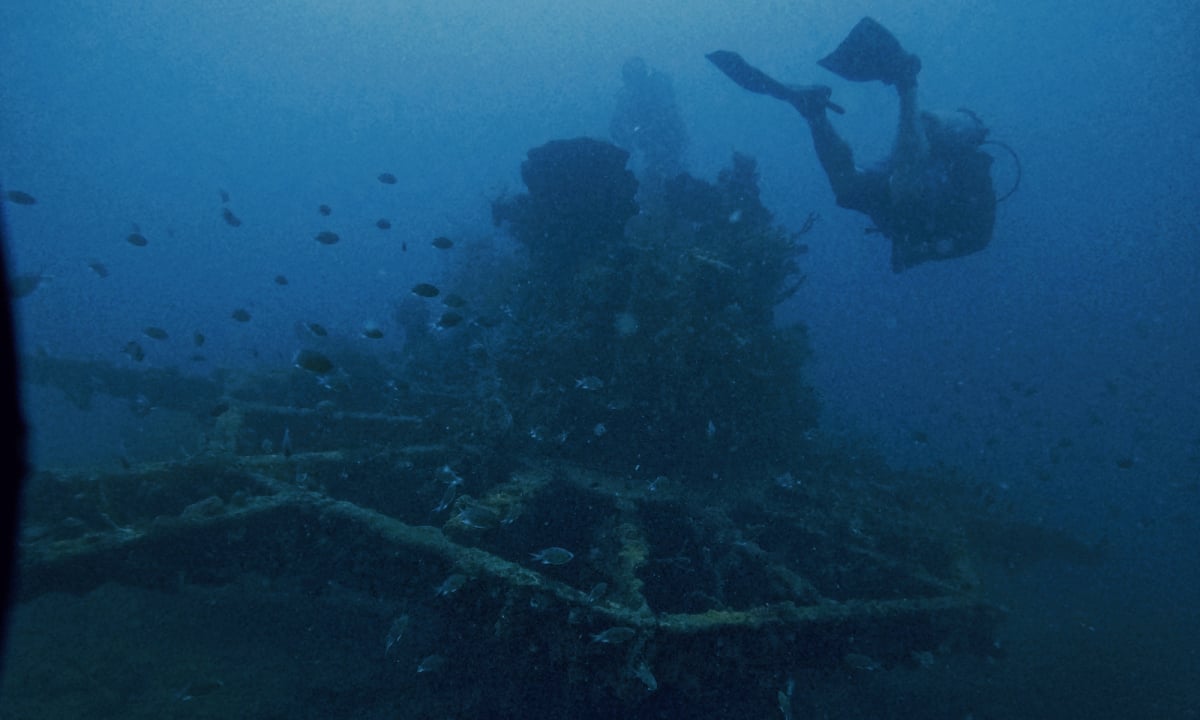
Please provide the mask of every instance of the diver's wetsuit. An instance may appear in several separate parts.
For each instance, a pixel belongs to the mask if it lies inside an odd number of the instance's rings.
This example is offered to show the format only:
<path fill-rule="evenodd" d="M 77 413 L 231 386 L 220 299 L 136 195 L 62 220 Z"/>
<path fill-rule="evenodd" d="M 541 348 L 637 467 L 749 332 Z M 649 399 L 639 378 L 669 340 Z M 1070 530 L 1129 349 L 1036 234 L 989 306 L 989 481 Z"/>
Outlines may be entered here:
<path fill-rule="evenodd" d="M 823 107 L 817 112 L 804 114 L 809 123 L 818 157 L 829 179 L 839 206 L 868 214 L 879 232 L 893 241 L 891 265 L 895 273 L 929 260 L 958 257 L 982 250 L 992 238 L 996 201 L 990 171 L 992 157 L 974 145 L 957 141 L 942 119 L 931 113 L 917 113 L 915 85 L 900 89 L 900 119 L 895 152 L 883 167 L 862 170 L 855 165 L 849 145 L 837 134 Z"/>
<path fill-rule="evenodd" d="M 898 272 L 926 261 L 958 257 L 982 250 L 992 238 L 996 201 L 990 173 L 992 158 L 979 149 L 987 131 L 974 115 L 966 111 L 946 116 L 918 111 L 916 91 L 920 60 L 905 51 L 887 30 L 870 18 L 863 18 L 834 53 L 820 60 L 819 64 L 851 81 L 879 80 L 896 87 L 900 98 L 899 124 L 894 151 L 883 167 L 858 169 L 849 145 L 837 134 L 825 111 L 844 112 L 829 100 L 831 89 L 825 86 L 796 87 L 783 85 L 729 51 L 715 51 L 706 57 L 742 88 L 789 102 L 808 121 L 819 158 L 840 206 L 867 214 L 875 224 L 875 230 L 892 240 L 892 269 Z"/>

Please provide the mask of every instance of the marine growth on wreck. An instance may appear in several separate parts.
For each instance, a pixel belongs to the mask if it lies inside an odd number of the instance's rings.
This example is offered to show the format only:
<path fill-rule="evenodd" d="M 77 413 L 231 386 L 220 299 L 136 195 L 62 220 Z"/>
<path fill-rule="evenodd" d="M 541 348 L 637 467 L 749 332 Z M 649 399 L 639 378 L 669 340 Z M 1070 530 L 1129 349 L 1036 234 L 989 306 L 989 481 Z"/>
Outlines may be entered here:
<path fill-rule="evenodd" d="M 288 614 L 260 613 L 276 599 L 326 620 L 306 623 L 304 649 L 289 650 L 345 669 L 346 688 L 259 694 L 227 664 L 200 654 L 182 693 L 229 717 L 252 704 L 279 712 L 334 710 L 354 695 L 362 707 L 419 716 L 655 717 L 670 708 L 696 717 L 791 716 L 795 673 L 916 665 L 936 653 L 989 653 L 998 612 L 980 599 L 958 529 L 931 499 L 905 495 L 904 480 L 867 454 L 851 453 L 821 438 L 817 402 L 802 373 L 809 350 L 803 326 L 780 327 L 774 309 L 803 283 L 804 234 L 777 226 L 759 198 L 754 160 L 737 154 L 712 183 L 683 173 L 663 183 L 661 194 L 640 195 L 625 151 L 600 140 L 556 140 L 530 150 L 521 170 L 525 191 L 493 200 L 498 236 L 475 244 L 445 241 L 439 249 L 460 254 L 444 278 L 415 289 L 402 308 L 409 322 L 403 355 L 385 360 L 338 348 L 303 348 L 290 368 L 205 379 L 47 357 L 29 358 L 29 381 L 59 387 L 78 405 L 102 393 L 187 415 L 207 427 L 207 444 L 187 459 L 76 471 L 43 470 L 31 486 L 21 588 L 27 602 L 56 591 L 91 592 L 107 583 L 208 598 L 267 627 L 288 627 Z"/>

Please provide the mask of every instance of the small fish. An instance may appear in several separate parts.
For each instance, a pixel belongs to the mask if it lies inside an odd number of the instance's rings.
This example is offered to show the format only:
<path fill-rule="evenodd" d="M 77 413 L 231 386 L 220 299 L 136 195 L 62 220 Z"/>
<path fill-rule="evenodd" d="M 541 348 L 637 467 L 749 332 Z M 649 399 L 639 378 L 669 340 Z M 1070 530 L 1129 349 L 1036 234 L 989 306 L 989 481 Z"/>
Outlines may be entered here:
<path fill-rule="evenodd" d="M 577 379 L 575 382 L 575 388 L 578 389 L 588 391 L 600 390 L 604 387 L 604 383 L 598 376 L 590 375 Z"/>
<path fill-rule="evenodd" d="M 467 303 L 466 299 L 459 295 L 454 293 L 448 293 L 443 299 L 443 304 L 449 307 L 457 309 L 464 307 Z"/>
<path fill-rule="evenodd" d="M 293 453 L 293 445 L 289 427 L 285 426 L 283 435 L 280 446 L 281 452 L 285 458 L 289 458 Z"/>
<path fill-rule="evenodd" d="M 435 473 L 435 479 L 439 481 L 454 485 L 460 485 L 464 482 L 462 477 L 457 474 L 448 464 L 443 464 Z"/>
<path fill-rule="evenodd" d="M 429 298 L 437 296 L 440 292 L 436 286 L 428 283 L 419 283 L 412 288 L 412 293 L 421 297 Z"/>
<path fill-rule="evenodd" d="M 192 681 L 174 694 L 175 699 L 181 702 L 186 702 L 196 698 L 211 694 L 224 687 L 223 681 L 216 679 L 203 679 L 196 681 Z"/>
<path fill-rule="evenodd" d="M 315 238 L 320 244 L 331 245 L 339 242 L 340 238 L 336 233 L 326 230 L 327 231 L 322 231 L 316 234 Z"/>
<path fill-rule="evenodd" d="M 632 670 L 634 677 L 641 681 L 650 692 L 654 692 L 658 686 L 657 681 L 646 661 L 643 659 Z"/>
<path fill-rule="evenodd" d="M 473 502 L 464 502 L 453 520 L 467 528 L 483 530 L 495 528 L 500 525 L 501 517 L 497 511 L 489 507 Z"/>
<path fill-rule="evenodd" d="M 457 491 L 461 481 L 448 484 L 438 505 L 432 511 L 434 514 L 439 513 L 447 509 L 453 502 L 457 495 Z"/>
<path fill-rule="evenodd" d="M 126 240 L 131 244 L 138 247 L 144 247 L 148 245 L 148 240 L 144 235 L 137 231 L 134 231 L 127 236 Z"/>
<path fill-rule="evenodd" d="M 591 588 L 586 599 L 588 603 L 593 604 L 599 601 L 607 593 L 608 587 L 605 582 L 599 582 Z"/>
<path fill-rule="evenodd" d="M 453 594 L 459 590 L 464 586 L 468 579 L 466 575 L 459 573 L 455 573 L 447 577 L 436 590 L 436 595 L 441 597 Z"/>
<path fill-rule="evenodd" d="M 242 221 L 227 207 L 222 209 L 222 216 L 225 222 L 232 227 L 241 227 Z"/>
<path fill-rule="evenodd" d="M 393 174 L 389 172 L 385 172 L 378 175 L 378 179 L 381 183 L 391 185 L 396 184 L 398 178 Z"/>
<path fill-rule="evenodd" d="M 25 192 L 18 190 L 10 190 L 5 193 L 7 200 L 15 204 L 30 206 L 36 204 L 37 200 L 31 195 Z"/>
<path fill-rule="evenodd" d="M 392 226 L 390 221 L 384 218 L 381 218 L 375 222 L 375 226 L 381 230 L 389 230 Z"/>
<path fill-rule="evenodd" d="M 140 344 L 135 341 L 130 341 L 125 346 L 123 350 L 124 353 L 130 356 L 130 358 L 136 362 L 142 362 L 145 356 L 144 351 Z"/>
<path fill-rule="evenodd" d="M 326 356 L 318 352 L 306 349 L 301 349 L 295 354 L 292 361 L 295 367 L 320 375 L 328 373 L 334 369 L 334 363 Z"/>
<path fill-rule="evenodd" d="M 318 208 L 319 214 L 323 216 L 331 216 L 332 210 L 330 206 L 326 204 L 321 204 Z"/>
<path fill-rule="evenodd" d="M 109 276 L 110 273 L 108 269 L 104 264 L 97 260 L 90 260 L 88 266 L 95 274 L 101 278 L 105 278 Z"/>
<path fill-rule="evenodd" d="M 362 329 L 362 337 L 370 339 L 382 339 L 384 336 L 383 330 L 375 322 L 367 322 Z"/>
<path fill-rule="evenodd" d="M 163 328 L 155 326 L 148 326 L 143 329 L 143 334 L 153 339 L 161 341 L 169 339 L 168 333 Z"/>
<path fill-rule="evenodd" d="M 549 547 L 531 555 L 531 559 L 546 565 L 563 565 L 571 561 L 575 555 L 571 552 L 561 547 Z"/>
<path fill-rule="evenodd" d="M 249 322 L 251 319 L 251 314 L 246 310 L 242 308 L 237 308 L 231 314 L 231 318 L 239 322 Z"/>
<path fill-rule="evenodd" d="M 459 325 L 464 319 L 462 315 L 453 311 L 447 311 L 440 317 L 437 323 L 440 328 L 450 328 Z"/>
<path fill-rule="evenodd" d="M 328 333 L 327 329 L 319 323 L 306 323 L 305 327 L 312 335 L 319 337 L 326 337 Z"/>
<path fill-rule="evenodd" d="M 418 674 L 423 673 L 436 672 L 442 669 L 448 661 L 444 656 L 437 654 L 433 654 L 426 657 L 421 661 L 416 670 Z"/>
<path fill-rule="evenodd" d="M 195 332 L 193 335 L 193 342 L 195 347 L 199 347 L 203 346 L 206 340 L 205 335 L 199 332 Z"/>
<path fill-rule="evenodd" d="M 402 614 L 394 619 L 385 638 L 385 658 L 389 655 L 392 650 L 403 637 L 409 626 L 410 620 L 408 614 Z"/>
<path fill-rule="evenodd" d="M 435 248 L 444 250 L 452 248 L 454 244 L 452 240 L 444 236 L 440 236 L 433 239 L 431 243 Z"/>
<path fill-rule="evenodd" d="M 592 642 L 604 644 L 618 644 L 626 642 L 636 636 L 637 632 L 634 628 L 620 626 L 616 626 L 592 635 Z"/>
<path fill-rule="evenodd" d="M 228 192 L 223 189 L 218 189 L 220 199 L 223 204 L 229 202 L 230 196 Z"/>
<path fill-rule="evenodd" d="M 407 243 L 406 241 L 402 241 L 401 246 L 401 251 L 403 252 L 407 252 Z"/>

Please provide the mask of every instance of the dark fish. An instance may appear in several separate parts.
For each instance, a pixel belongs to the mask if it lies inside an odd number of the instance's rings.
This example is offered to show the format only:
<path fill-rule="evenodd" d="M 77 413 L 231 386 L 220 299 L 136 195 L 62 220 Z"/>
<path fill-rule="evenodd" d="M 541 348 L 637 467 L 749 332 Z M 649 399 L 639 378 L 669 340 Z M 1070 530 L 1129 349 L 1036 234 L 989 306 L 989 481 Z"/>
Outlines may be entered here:
<path fill-rule="evenodd" d="M 222 203 L 228 203 L 230 199 L 228 192 L 223 189 L 219 189 L 218 191 Z"/>
<path fill-rule="evenodd" d="M 293 359 L 293 363 L 295 367 L 320 375 L 328 373 L 334 369 L 334 364 L 329 358 L 318 352 L 306 349 L 298 350 Z"/>
<path fill-rule="evenodd" d="M 287 277 L 281 274 L 275 276 L 274 281 L 276 285 L 284 286 L 289 284 Z"/>
<path fill-rule="evenodd" d="M 143 334 L 153 339 L 162 341 L 168 339 L 168 333 L 163 328 L 155 326 L 148 326 L 143 329 Z"/>
<path fill-rule="evenodd" d="M 434 239 L 431 244 L 436 248 L 441 249 L 450 249 L 454 244 L 452 240 L 444 236 L 439 236 Z"/>
<path fill-rule="evenodd" d="M 135 341 L 131 341 L 126 344 L 123 350 L 124 353 L 130 356 L 130 358 L 136 362 L 142 362 L 145 356 L 143 348 Z"/>
<path fill-rule="evenodd" d="M 13 298 L 22 298 L 30 295 L 37 290 L 43 281 L 49 277 L 41 273 L 34 274 L 21 274 L 12 278 L 10 282 L 10 293 Z"/>
<path fill-rule="evenodd" d="M 238 227 L 242 225 L 242 221 L 228 208 L 223 208 L 222 213 L 223 218 L 227 224 L 233 227 Z"/>
<path fill-rule="evenodd" d="M 387 172 L 379 174 L 378 179 L 381 183 L 391 185 L 396 184 L 397 180 L 396 176 L 394 174 Z"/>
<path fill-rule="evenodd" d="M 368 323 L 363 327 L 362 332 L 363 337 L 370 339 L 382 339 L 384 336 L 382 329 L 377 325 L 373 323 Z"/>
<path fill-rule="evenodd" d="M 318 208 L 318 212 L 323 216 L 327 216 L 331 215 L 332 210 L 330 206 L 326 204 L 321 204 Z"/>
<path fill-rule="evenodd" d="M 402 241 L 401 247 L 401 251 L 403 252 L 407 252 L 407 243 L 406 241 Z"/>
<path fill-rule="evenodd" d="M 384 218 L 382 218 L 376 221 L 376 227 L 382 230 L 387 230 L 391 228 L 391 224 L 390 221 Z"/>
<path fill-rule="evenodd" d="M 468 302 L 461 296 L 454 293 L 449 293 L 443 299 L 443 303 L 447 306 L 453 308 L 463 308 Z"/>
<path fill-rule="evenodd" d="M 456 312 L 452 311 L 447 311 L 442 315 L 437 324 L 443 328 L 450 328 L 458 325 L 464 320 L 463 316 Z"/>
<path fill-rule="evenodd" d="M 193 336 L 193 342 L 196 348 L 204 345 L 206 339 L 204 335 L 199 332 L 195 332 Z"/>
<path fill-rule="evenodd" d="M 285 458 L 289 458 L 293 453 L 293 445 L 290 433 L 290 429 L 285 426 L 283 435 L 280 446 L 281 451 Z"/>
<path fill-rule="evenodd" d="M 431 298 L 437 296 L 440 291 L 436 286 L 428 283 L 419 283 L 412 288 L 413 293 L 421 297 Z"/>
<path fill-rule="evenodd" d="M 148 243 L 148 239 L 139 232 L 135 231 L 128 235 L 126 239 L 131 244 L 138 247 L 145 247 Z"/>
<path fill-rule="evenodd" d="M 250 321 L 251 317 L 250 313 L 246 310 L 242 308 L 238 308 L 231 313 L 231 318 L 239 322 L 246 322 Z"/>
<path fill-rule="evenodd" d="M 34 205 L 38 201 L 33 196 L 25 192 L 18 190 L 10 190 L 5 193 L 7 199 L 14 204 L 25 205 Z"/>
<path fill-rule="evenodd" d="M 314 237 L 317 241 L 323 244 L 330 245 L 337 243 L 340 239 L 338 235 L 331 231 L 321 231 Z"/>
<path fill-rule="evenodd" d="M 106 266 L 98 260 L 93 260 L 88 262 L 88 267 L 101 278 L 108 277 L 110 273 Z"/>
<path fill-rule="evenodd" d="M 309 332 L 318 337 L 326 337 L 328 333 L 327 329 L 319 323 L 307 323 L 305 326 Z"/>
<path fill-rule="evenodd" d="M 231 406 L 227 401 L 219 401 L 210 409 L 209 413 L 210 417 L 219 417 L 229 410 Z"/>

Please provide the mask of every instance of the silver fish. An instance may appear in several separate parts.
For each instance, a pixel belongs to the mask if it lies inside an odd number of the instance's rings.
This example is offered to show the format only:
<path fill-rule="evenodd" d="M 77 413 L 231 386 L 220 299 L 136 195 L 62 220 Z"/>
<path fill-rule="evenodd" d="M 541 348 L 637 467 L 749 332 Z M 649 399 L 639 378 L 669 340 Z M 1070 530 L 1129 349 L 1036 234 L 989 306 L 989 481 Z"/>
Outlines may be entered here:
<path fill-rule="evenodd" d="M 571 561 L 575 555 L 571 552 L 561 547 L 549 547 L 531 555 L 531 559 L 546 565 L 563 565 Z"/>

